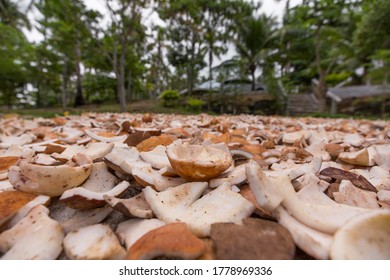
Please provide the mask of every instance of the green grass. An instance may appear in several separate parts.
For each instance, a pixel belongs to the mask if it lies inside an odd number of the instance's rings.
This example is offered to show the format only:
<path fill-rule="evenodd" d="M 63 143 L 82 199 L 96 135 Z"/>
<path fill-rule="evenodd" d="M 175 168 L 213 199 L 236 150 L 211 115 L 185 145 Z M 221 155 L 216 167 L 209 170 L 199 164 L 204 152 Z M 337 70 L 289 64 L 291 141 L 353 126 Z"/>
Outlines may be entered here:
<path fill-rule="evenodd" d="M 120 109 L 118 104 L 103 104 L 99 105 L 88 105 L 80 107 L 74 108 L 70 107 L 65 110 L 59 107 L 43 108 L 29 108 L 13 110 L 4 109 L 0 111 L 0 116 L 10 114 L 16 114 L 21 115 L 27 118 L 39 117 L 50 118 L 57 116 L 63 116 L 65 112 L 71 115 L 79 115 L 83 113 L 89 112 L 106 113 L 119 113 Z M 127 105 L 127 112 L 132 113 L 151 113 L 174 114 L 192 114 L 186 108 L 181 106 L 172 108 L 163 107 L 159 100 L 140 100 L 142 101 L 129 102 Z"/>
<path fill-rule="evenodd" d="M 305 114 L 298 117 L 305 117 L 324 118 L 336 119 L 341 118 L 345 119 L 368 120 L 380 120 L 378 119 L 386 120 L 390 120 L 390 117 L 388 116 L 384 118 L 378 117 L 380 116 L 366 115 L 358 115 L 338 114 L 322 113 L 316 112 L 318 113 Z"/>
<path fill-rule="evenodd" d="M 74 108 L 70 107 L 65 110 L 59 107 L 43 108 L 30 108 L 14 110 L 1 109 L 0 116 L 8 114 L 18 114 L 28 118 L 40 117 L 49 118 L 57 116 L 63 116 L 66 110 L 70 115 L 79 115 L 83 113 L 89 112 L 106 113 L 104 112 L 115 113 L 119 113 L 120 109 L 118 104 L 102 104 L 100 105 L 87 105 L 82 107 Z M 181 114 L 186 115 L 195 114 L 187 106 L 183 105 L 172 108 L 163 107 L 161 100 L 152 99 L 154 100 L 141 100 L 127 103 L 127 112 L 132 113 L 150 113 L 173 114 Z M 332 118 L 357 119 L 377 120 L 382 118 L 377 116 L 369 115 L 358 115 L 358 116 L 343 114 L 316 113 L 297 116 L 296 117 Z M 211 115 L 218 115 L 216 112 L 206 112 Z M 388 115 L 384 120 L 390 120 Z"/>

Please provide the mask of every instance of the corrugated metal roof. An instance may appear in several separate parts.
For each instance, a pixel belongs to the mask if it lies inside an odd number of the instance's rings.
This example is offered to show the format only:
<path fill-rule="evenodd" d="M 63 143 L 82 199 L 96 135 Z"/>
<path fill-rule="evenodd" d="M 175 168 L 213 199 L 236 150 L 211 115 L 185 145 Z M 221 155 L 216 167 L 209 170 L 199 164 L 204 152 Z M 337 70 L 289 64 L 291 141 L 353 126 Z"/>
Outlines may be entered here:
<path fill-rule="evenodd" d="M 361 86 L 351 86 L 336 88 L 329 88 L 328 91 L 327 96 L 333 99 L 337 102 L 339 102 L 345 99 L 371 97 L 383 95 L 390 95 L 390 86 L 376 85 L 370 86 L 365 85 Z"/>

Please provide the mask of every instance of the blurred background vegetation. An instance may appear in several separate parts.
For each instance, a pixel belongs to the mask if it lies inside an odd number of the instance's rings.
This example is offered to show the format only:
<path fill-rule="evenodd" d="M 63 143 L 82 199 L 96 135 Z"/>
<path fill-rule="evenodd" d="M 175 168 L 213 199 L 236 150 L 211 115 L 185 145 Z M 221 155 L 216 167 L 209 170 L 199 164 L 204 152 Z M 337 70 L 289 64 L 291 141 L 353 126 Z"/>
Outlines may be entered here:
<path fill-rule="evenodd" d="M 347 81 L 349 85 L 376 84 L 387 85 L 390 71 L 390 0 L 302 0 L 301 4 L 290 7 L 290 1 L 286 1 L 282 20 L 258 12 L 262 2 L 238 0 L 104 0 L 105 14 L 87 7 L 83 0 L 31 0 L 22 7 L 18 1 L 0 0 L 0 111 L 19 111 L 23 109 L 40 108 L 38 112 L 86 109 L 118 111 L 158 111 L 163 107 L 167 113 L 175 109 L 196 113 L 204 111 L 218 113 L 228 112 L 283 113 L 283 100 L 292 95 L 312 92 L 318 101 L 318 113 L 329 112 L 326 96 L 327 89 Z M 264 92 L 272 97 L 260 107 L 252 106 L 253 97 L 247 98 L 248 105 L 238 98 L 237 84 L 248 86 L 247 92 Z M 31 41 L 26 34 L 33 29 L 41 34 L 42 40 Z M 224 104 L 229 101 L 234 103 L 225 105 L 226 110 L 222 111 L 214 104 Z M 229 52 L 233 52 L 233 56 L 225 60 L 220 59 Z M 231 93 L 224 97 L 225 92 Z"/>

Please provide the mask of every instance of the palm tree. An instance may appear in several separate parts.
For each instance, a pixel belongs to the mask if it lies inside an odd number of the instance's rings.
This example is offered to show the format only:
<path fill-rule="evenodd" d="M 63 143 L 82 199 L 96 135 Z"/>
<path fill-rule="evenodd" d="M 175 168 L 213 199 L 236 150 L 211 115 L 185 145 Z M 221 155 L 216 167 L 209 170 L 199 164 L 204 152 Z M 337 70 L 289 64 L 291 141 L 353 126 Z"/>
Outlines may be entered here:
<path fill-rule="evenodd" d="M 257 18 L 255 17 L 248 17 L 242 20 L 239 24 L 237 40 L 235 44 L 238 52 L 241 57 L 247 64 L 248 69 L 250 73 L 252 81 L 252 90 L 256 89 L 255 88 L 255 74 L 257 67 L 261 61 L 264 61 L 266 55 L 269 51 L 272 44 L 274 31 L 275 22 L 274 18 L 263 15 Z"/>

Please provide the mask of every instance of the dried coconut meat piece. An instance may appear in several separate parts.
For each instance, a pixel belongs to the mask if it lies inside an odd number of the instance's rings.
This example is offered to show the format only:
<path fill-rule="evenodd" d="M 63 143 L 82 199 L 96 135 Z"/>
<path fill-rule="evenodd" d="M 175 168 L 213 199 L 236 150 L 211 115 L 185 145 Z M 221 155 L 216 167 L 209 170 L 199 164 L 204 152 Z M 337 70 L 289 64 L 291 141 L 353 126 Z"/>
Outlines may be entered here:
<path fill-rule="evenodd" d="M 110 206 L 106 205 L 107 206 L 86 210 L 81 210 L 68 207 L 64 204 L 59 202 L 50 204 L 51 211 L 50 215 L 52 219 L 56 220 L 62 227 L 66 233 L 76 230 L 80 228 L 100 223 L 107 218 L 107 216 L 113 212 L 113 210 Z"/>
<path fill-rule="evenodd" d="M 118 184 L 109 190 L 105 190 L 102 192 L 94 190 L 89 189 L 84 187 L 77 187 L 66 191 L 60 196 L 60 201 L 73 208 L 80 209 L 90 209 L 100 207 L 106 204 L 104 196 L 118 196 L 124 192 L 130 185 L 130 183 L 126 181 L 123 181 Z"/>
<path fill-rule="evenodd" d="M 46 166 L 54 165 L 58 165 L 62 163 L 58 161 L 51 157 L 50 155 L 41 153 L 35 156 L 32 163 L 42 165 L 48 165 Z"/>
<path fill-rule="evenodd" d="M 76 208 L 86 209 L 99 207 L 104 205 L 105 203 L 101 195 L 102 193 L 113 192 L 114 187 L 118 184 L 120 180 L 114 175 L 109 172 L 107 165 L 103 162 L 99 162 L 93 164 L 90 176 L 88 178 L 83 184 L 76 188 L 66 191 L 61 195 L 60 200 Z M 123 192 L 122 188 L 117 192 Z M 119 194 L 114 192 L 113 194 L 115 195 Z"/>
<path fill-rule="evenodd" d="M 84 188 L 97 192 L 103 192 L 110 191 L 114 186 L 118 184 L 120 180 L 114 175 L 110 172 L 107 166 L 104 162 L 97 162 L 92 165 L 92 168 L 91 173 L 87 180 L 79 187 Z"/>
<path fill-rule="evenodd" d="M 313 156 L 313 155 L 306 150 L 306 149 L 295 147 L 286 147 L 282 149 L 282 157 L 284 158 L 293 160 L 295 162 L 299 163 L 303 163 L 311 160 Z"/>
<path fill-rule="evenodd" d="M 0 226 L 6 222 L 14 216 L 18 211 L 20 209 L 29 202 L 35 199 L 36 195 L 18 191 L 2 191 L 4 192 L 0 192 Z"/>
<path fill-rule="evenodd" d="M 383 144 L 381 145 L 374 145 L 368 148 L 369 153 L 376 165 L 377 165 L 383 168 L 390 169 L 390 144 Z"/>
<path fill-rule="evenodd" d="M 15 226 L 10 229 L 5 231 L 0 234 L 0 252 L 5 253 L 0 259 L 18 260 L 44 259 L 52 260 L 56 259 L 60 254 L 62 250 L 62 244 L 64 237 L 64 233 L 62 227 L 55 221 L 48 217 L 49 210 L 40 204 L 31 210 L 28 215 L 18 222 Z"/>
<path fill-rule="evenodd" d="M 243 224 L 239 225 L 228 223 L 216 223 L 211 226 L 211 239 L 214 245 L 216 259 L 221 260 L 288 260 L 293 259 L 295 252 L 295 245 L 292 237 L 290 233 L 287 229 L 275 222 L 253 218 L 248 218 L 243 220 Z"/>
<path fill-rule="evenodd" d="M 78 229 L 68 233 L 64 239 L 64 249 L 68 258 L 75 260 L 117 260 L 124 259 L 126 252 L 124 248 L 120 244 L 115 234 L 108 225 L 101 224 L 97 224 Z"/>
<path fill-rule="evenodd" d="M 147 131 L 134 131 L 129 134 L 127 138 L 127 139 L 123 142 L 129 146 L 134 146 L 134 147 L 141 143 L 142 141 L 151 137 L 153 136 Z M 122 130 L 121 128 L 120 133 L 123 133 Z M 127 129 L 125 129 L 125 131 L 130 131 Z"/>
<path fill-rule="evenodd" d="M 240 195 L 230 189 L 230 185 L 225 184 L 199 198 L 207 187 L 207 183 L 200 183 L 187 183 L 177 187 L 168 189 L 162 192 L 156 192 L 150 187 L 143 189 L 145 197 L 157 218 L 167 223 L 171 223 L 177 221 L 185 222 L 196 235 L 202 237 L 209 236 L 211 224 L 219 222 L 227 222 L 240 223 L 242 219 L 251 215 L 255 209 L 255 206 Z"/>
<path fill-rule="evenodd" d="M 254 155 L 251 153 L 243 150 L 239 148 L 235 149 L 231 149 L 230 152 L 232 156 L 235 161 L 242 160 L 248 160 L 254 158 Z"/>
<path fill-rule="evenodd" d="M 174 170 L 182 177 L 191 181 L 207 181 L 216 177 L 225 171 L 232 165 L 233 161 L 231 154 L 215 147 L 198 145 L 191 145 L 178 141 L 167 147 L 167 156 Z"/>
<path fill-rule="evenodd" d="M 123 222 L 118 225 L 116 232 L 122 244 L 125 244 L 127 250 L 140 238 L 148 232 L 162 226 L 166 224 L 158 219 L 130 219 Z"/>
<path fill-rule="evenodd" d="M 317 259 L 324 260 L 329 259 L 330 249 L 333 242 L 333 236 L 329 234 L 318 231 L 300 222 L 292 216 L 280 205 L 275 211 L 275 215 L 278 223 L 285 227 L 289 231 L 293 238 L 295 243 L 298 247 L 309 255 Z"/>
<path fill-rule="evenodd" d="M 308 140 L 311 136 L 311 132 L 306 130 L 299 130 L 301 131 L 292 132 L 288 132 L 283 134 L 283 138 L 282 139 L 283 143 L 290 144 L 294 144 L 294 143 Z"/>
<path fill-rule="evenodd" d="M 181 215 L 186 209 L 190 205 L 198 199 L 208 187 L 207 182 L 189 182 L 173 188 L 169 188 L 164 191 L 158 192 L 154 191 L 153 188 L 149 187 L 144 188 L 143 191 L 145 198 L 151 207 L 155 215 L 161 220 L 167 223 L 174 222 L 177 215 Z"/>
<path fill-rule="evenodd" d="M 335 204 L 329 205 L 311 203 L 296 194 L 291 184 L 285 184 L 282 189 L 284 198 L 282 204 L 294 217 L 304 224 L 317 230 L 327 233 L 334 233 L 347 222 L 353 218 L 368 212 L 370 210 L 362 208 L 353 207 L 346 205 L 334 203 Z M 321 191 L 318 189 L 318 195 L 322 195 L 324 199 L 329 199 L 329 203 L 333 202 Z"/>
<path fill-rule="evenodd" d="M 368 209 L 353 207 L 346 205 L 338 204 L 331 200 L 322 192 L 317 194 L 323 196 L 323 199 L 328 199 L 332 205 L 319 205 L 315 203 L 311 203 L 299 196 L 295 191 L 290 181 L 286 175 L 282 175 L 277 178 L 269 178 L 260 172 L 258 168 L 253 163 L 247 166 L 247 178 L 252 191 L 259 205 L 269 211 L 274 211 L 280 204 L 293 216 L 302 223 L 319 231 L 327 233 L 333 233 L 347 222 L 353 218 L 369 211 Z M 268 181 L 272 183 L 263 183 Z"/>
<path fill-rule="evenodd" d="M 91 172 L 92 168 L 92 161 L 88 158 L 81 154 L 78 154 L 65 164 L 56 166 L 44 166 L 30 163 L 28 159 L 21 159 L 16 166 L 11 167 L 8 175 L 10 181 L 14 188 L 23 191 L 36 194 L 40 194 L 50 196 L 59 196 L 65 191 L 80 185 L 87 179 Z"/>
<path fill-rule="evenodd" d="M 187 130 L 180 127 L 175 127 L 177 128 L 168 128 L 163 130 L 162 132 L 167 135 L 173 137 L 173 139 L 186 139 L 191 137 L 191 135 Z"/>
<path fill-rule="evenodd" d="M 151 165 L 141 160 L 139 153 L 137 149 L 133 147 L 114 147 L 111 152 L 104 157 L 106 162 L 109 167 L 113 169 L 122 173 L 131 175 L 134 168 L 138 168 L 147 167 Z"/>
<path fill-rule="evenodd" d="M 83 137 L 85 133 L 81 130 L 79 129 L 66 126 L 62 126 L 60 127 L 56 127 L 52 130 L 60 136 L 58 137 L 61 142 L 65 144 L 74 144 L 78 142 Z M 90 137 L 86 138 L 89 142 Z"/>
<path fill-rule="evenodd" d="M 225 174 L 223 174 L 217 178 L 210 180 L 209 184 L 210 188 L 215 188 L 221 185 L 226 182 L 228 182 L 232 185 L 238 185 L 244 182 L 245 182 L 246 178 L 245 168 L 245 164 L 243 164 L 236 167 L 231 171 Z"/>
<path fill-rule="evenodd" d="M 331 156 L 326 149 L 326 147 L 325 143 L 319 142 L 321 143 L 313 143 L 306 147 L 305 150 L 306 151 L 315 157 L 321 157 L 323 161 L 329 161 L 331 160 Z"/>
<path fill-rule="evenodd" d="M 248 184 L 241 186 L 239 190 L 239 194 L 241 195 L 255 206 L 256 209 L 255 209 L 254 213 L 260 217 L 266 219 L 270 220 L 274 220 L 275 219 L 272 214 L 272 213 L 267 211 L 261 207 L 260 206 L 257 202 Z"/>
<path fill-rule="evenodd" d="M 380 208 L 377 200 L 377 196 L 375 192 L 360 189 L 355 187 L 351 182 L 346 180 L 342 180 L 339 186 L 338 191 L 333 193 L 333 197 L 336 202 L 357 207 L 372 209 L 376 209 Z"/>
<path fill-rule="evenodd" d="M 195 236 L 188 228 L 186 224 L 182 223 L 173 223 L 163 226 L 162 226 L 148 232 L 135 242 L 129 249 L 126 258 L 132 260 L 142 260 L 153 259 L 157 257 L 167 257 L 185 259 L 195 259 L 201 256 L 206 251 L 206 247 L 203 241 Z"/>
<path fill-rule="evenodd" d="M 113 143 L 115 142 L 122 143 L 126 140 L 127 136 L 127 135 L 116 136 L 110 137 L 106 137 L 99 134 L 99 133 L 100 132 L 96 133 L 91 130 L 84 130 L 87 135 L 93 139 L 104 143 Z"/>
<path fill-rule="evenodd" d="M 92 142 L 85 146 L 81 145 L 77 145 L 67 146 L 65 150 L 61 153 L 59 154 L 54 152 L 51 156 L 59 160 L 66 161 L 70 160 L 72 157 L 79 153 L 81 153 L 87 156 L 93 160 L 99 159 L 105 157 L 114 148 L 114 144 L 112 143 L 96 142 Z"/>
<path fill-rule="evenodd" d="M 17 161 L 19 158 L 19 156 L 3 156 L 5 157 L 0 157 L 0 173 L 3 173 L 8 172 L 9 168 L 14 165 L 15 165 Z"/>
<path fill-rule="evenodd" d="M 32 209 L 38 205 L 42 205 L 48 207 L 52 199 L 48 196 L 40 195 L 38 196 L 37 196 L 32 200 L 27 203 L 16 212 L 16 213 L 4 226 L 5 229 L 10 229 L 26 216 Z"/>
<path fill-rule="evenodd" d="M 66 146 L 64 145 L 62 145 L 54 143 L 50 143 L 48 144 L 47 144 L 45 149 L 44 152 L 45 154 L 49 154 L 49 155 L 54 153 L 61 154 L 64 150 L 65 152 Z"/>
<path fill-rule="evenodd" d="M 153 115 L 150 113 L 145 113 L 144 115 L 143 113 L 142 120 L 144 123 L 149 123 L 153 121 Z"/>
<path fill-rule="evenodd" d="M 111 196 L 104 195 L 103 197 L 107 203 L 114 209 L 121 212 L 129 217 L 136 217 L 140 218 L 149 219 L 153 217 L 153 213 L 151 207 L 147 202 L 143 193 L 141 193 L 133 197 L 125 199 L 121 199 Z"/>
<path fill-rule="evenodd" d="M 268 148 L 267 148 L 262 145 L 258 144 L 247 144 L 249 145 L 245 145 L 240 148 L 242 150 L 250 153 L 254 155 L 260 155 L 264 152 L 267 151 Z M 273 147 L 274 149 L 274 146 Z"/>
<path fill-rule="evenodd" d="M 10 180 L 4 180 L 0 179 L 0 193 L 4 191 L 10 191 L 14 190 L 14 189 L 12 185 L 9 181 Z M 8 173 L 7 176 L 8 178 Z"/>
<path fill-rule="evenodd" d="M 23 147 L 22 147 L 18 145 L 14 145 L 14 144 L 5 150 L 1 150 L 0 148 L 0 156 L 5 157 L 5 156 L 14 157 L 20 157 L 23 153 Z"/>
<path fill-rule="evenodd" d="M 246 176 L 251 190 L 256 199 L 256 200 L 260 207 L 266 210 L 271 212 L 279 206 L 283 200 L 283 195 L 279 187 L 289 181 L 288 177 L 282 177 L 272 178 L 265 175 L 265 174 L 257 163 L 252 161 L 253 162 L 248 163 L 245 168 L 246 172 Z"/>
<path fill-rule="evenodd" d="M 32 134 L 28 133 L 20 136 L 8 136 L 0 135 L 0 149 L 10 148 L 13 145 L 17 145 L 22 146 L 26 144 L 29 144 L 36 140 L 36 136 Z"/>
<path fill-rule="evenodd" d="M 325 149 L 329 154 L 331 157 L 332 158 L 336 158 L 338 157 L 340 153 L 344 152 L 344 147 L 339 144 L 331 143 L 329 143 L 325 145 Z"/>
<path fill-rule="evenodd" d="M 361 146 L 365 141 L 365 138 L 361 135 L 358 133 L 354 133 L 352 134 L 346 134 L 343 138 L 343 142 L 351 145 L 357 147 Z"/>
<path fill-rule="evenodd" d="M 153 150 L 146 152 L 140 152 L 139 154 L 142 160 L 150 164 L 153 168 L 158 169 L 167 168 L 169 172 L 174 173 L 174 171 L 170 163 L 166 153 L 166 147 L 162 145 L 158 145 L 158 146 L 153 149 Z"/>
<path fill-rule="evenodd" d="M 339 154 L 338 159 L 342 160 L 344 162 L 355 165 L 362 166 L 372 166 L 375 164 L 370 156 L 368 151 L 365 147 L 364 149 L 354 152 L 342 152 Z"/>
<path fill-rule="evenodd" d="M 155 170 L 152 167 L 148 166 L 147 167 L 137 168 L 133 169 L 132 174 L 136 181 L 141 185 L 145 187 L 150 186 L 158 191 L 162 191 L 168 189 L 166 188 L 175 187 L 182 184 L 186 182 L 186 180 L 182 178 L 178 177 L 170 177 L 164 176 L 159 172 Z"/>
<path fill-rule="evenodd" d="M 359 216 L 351 220 L 336 232 L 334 236 L 334 241 L 331 248 L 330 254 L 332 259 L 347 260 L 390 259 L 390 210 L 375 210 L 363 215 Z"/>
<path fill-rule="evenodd" d="M 187 223 L 195 234 L 199 236 L 210 236 L 210 227 L 213 223 L 224 222 L 230 222 L 240 224 L 243 219 L 249 217 L 254 212 L 255 208 L 252 204 L 231 188 L 229 184 L 221 186 L 214 190 L 206 194 L 192 204 L 188 209 L 184 215 L 179 218 L 183 221 Z"/>
<path fill-rule="evenodd" d="M 139 152 L 147 152 L 152 150 L 158 146 L 160 145 L 167 146 L 171 144 L 174 140 L 175 138 L 169 135 L 163 134 L 159 136 L 153 136 L 149 138 L 144 140 L 136 146 Z"/>

